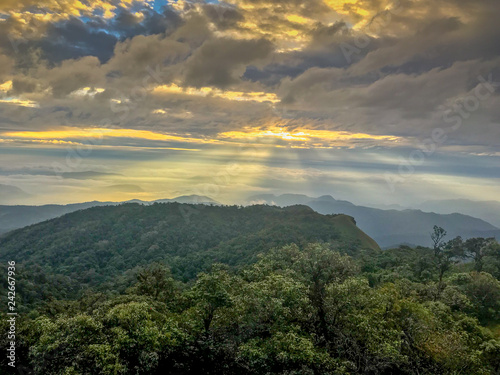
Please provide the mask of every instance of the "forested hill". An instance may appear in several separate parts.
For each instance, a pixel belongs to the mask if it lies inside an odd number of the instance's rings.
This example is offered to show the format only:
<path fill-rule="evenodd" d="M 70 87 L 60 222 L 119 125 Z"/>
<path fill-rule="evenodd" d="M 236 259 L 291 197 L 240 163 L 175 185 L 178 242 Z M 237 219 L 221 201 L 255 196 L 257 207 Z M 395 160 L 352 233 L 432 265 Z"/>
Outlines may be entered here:
<path fill-rule="evenodd" d="M 162 199 L 155 201 L 145 201 L 135 200 L 127 202 L 101 202 L 97 201 L 80 203 L 63 205 L 59 205 L 55 204 L 38 206 L 20 205 L 11 206 L 7 205 L 0 205 L 0 235 L 4 233 L 30 225 L 55 218 L 73 212 L 93 207 L 102 206 L 120 205 L 126 203 L 138 203 L 148 205 L 156 203 L 164 203 L 171 202 L 195 204 L 219 204 L 217 202 L 208 197 L 195 195 L 181 196 L 169 199 Z"/>
<path fill-rule="evenodd" d="M 447 231 L 435 225 L 431 236 L 434 248 L 400 248 L 383 251 L 356 226 L 353 218 L 343 215 L 322 215 L 305 206 L 277 207 L 268 206 L 230 207 L 170 203 L 147 206 L 136 204 L 92 208 L 12 232 L 0 238 L 0 261 L 15 260 L 16 344 L 16 365 L 19 373 L 35 375 L 175 375 L 362 375 L 373 374 L 430 375 L 499 375 L 500 368 L 500 245 L 493 239 L 477 238 L 464 241 L 460 238 L 444 240 Z M 7 307 L 11 299 L 7 291 L 12 285 L 5 277 L 0 284 L 0 303 Z M 0 310 L 0 332 L 11 332 L 10 315 Z M 0 374 L 13 374 L 9 357 L 0 356 Z M 8 335 L 0 335 L 0 347 L 9 348 Z"/>
<path fill-rule="evenodd" d="M 168 264 L 177 278 L 185 281 L 194 278 L 199 271 L 207 269 L 214 262 L 226 263 L 232 266 L 242 266 L 256 261 L 258 253 L 265 252 L 269 249 L 291 243 L 302 245 L 313 242 L 330 242 L 338 245 L 339 250 L 355 255 L 363 250 L 372 252 L 380 250 L 378 245 L 357 227 L 351 217 L 343 215 L 322 215 L 305 206 L 295 206 L 284 208 L 266 206 L 230 207 L 182 204 L 176 203 L 158 203 L 153 205 L 125 204 L 117 206 L 95 207 L 77 212 L 11 232 L 0 238 L 0 262 L 15 260 L 21 267 L 28 268 L 30 277 L 26 282 L 34 284 L 21 294 L 28 299 L 37 299 L 46 292 L 40 284 L 47 285 L 58 298 L 67 298 L 83 287 L 116 288 L 121 283 L 125 287 L 128 279 L 133 279 L 136 267 L 159 261 Z"/>

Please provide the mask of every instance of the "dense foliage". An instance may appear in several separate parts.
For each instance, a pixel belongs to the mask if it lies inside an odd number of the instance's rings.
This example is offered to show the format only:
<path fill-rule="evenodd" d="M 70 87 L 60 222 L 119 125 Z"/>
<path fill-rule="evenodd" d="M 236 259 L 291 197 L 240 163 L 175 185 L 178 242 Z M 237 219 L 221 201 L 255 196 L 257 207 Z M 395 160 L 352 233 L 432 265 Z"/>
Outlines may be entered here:
<path fill-rule="evenodd" d="M 435 226 L 432 234 L 433 248 L 416 248 L 402 247 L 385 251 L 361 251 L 361 244 L 339 242 L 351 228 L 338 224 L 330 242 L 308 243 L 297 225 L 288 231 L 285 225 L 297 223 L 313 230 L 319 224 L 318 233 L 332 229 L 299 207 L 283 210 L 260 207 L 255 210 L 264 214 L 248 220 L 247 225 L 261 225 L 258 232 L 230 238 L 214 248 L 227 264 L 215 262 L 192 280 L 172 271 L 167 259 L 146 258 L 147 264 L 128 271 L 136 280 L 122 292 L 116 278 L 109 278 L 107 290 L 87 287 L 78 298 L 44 300 L 28 306 L 17 322 L 17 373 L 34 375 L 117 375 L 164 374 L 193 375 L 280 374 L 284 375 L 373 374 L 441 374 L 494 375 L 500 373 L 500 245 L 493 239 L 476 238 L 463 241 L 460 237 L 445 241 L 446 231 Z M 256 247 L 252 240 L 262 234 L 267 241 L 280 238 L 284 231 L 287 242 L 293 233 L 300 233 L 299 243 L 271 248 Z M 190 231 L 193 244 L 199 244 L 209 227 L 200 226 L 200 236 Z M 207 216 L 204 220 L 227 229 L 220 215 Z M 47 264 L 62 267 L 55 258 L 46 260 L 38 277 L 45 277 Z M 3 355 L 0 359 L 0 372 L 12 373 Z M 0 330 L 8 332 L 7 316 L 0 314 Z M 272 212 L 275 228 L 266 228 L 268 212 Z M 30 260 L 36 253 L 25 256 L 25 267 L 32 267 Z M 116 221 L 103 222 L 103 226 L 127 225 Z M 284 222 L 290 210 L 297 221 Z M 128 241 L 133 244 L 140 232 L 133 232 Z M 86 225 L 86 236 L 99 239 Z M 83 227 L 67 223 L 70 232 Z M 229 208 L 237 213 L 231 218 L 237 221 L 240 208 Z M 64 222 L 47 222 L 49 226 L 64 225 Z M 0 345 L 8 348 L 5 334 Z M 46 238 L 40 236 L 39 241 L 49 246 Z M 15 240 L 14 235 L 7 238 L 6 245 Z M 327 220 L 346 220 L 344 215 Z M 242 262 L 232 262 L 235 256 L 243 258 Z M 56 275 L 48 282 L 56 282 L 61 275 Z M 76 232 L 71 241 L 82 238 Z M 148 228 L 138 216 L 142 228 Z M 122 211 L 137 208 L 124 206 Z M 237 225 L 246 225 L 242 219 Z"/>
<path fill-rule="evenodd" d="M 25 374 L 282 374 L 497 374 L 500 369 L 500 343 L 498 328 L 500 305 L 500 282 L 489 273 L 463 269 L 474 265 L 453 265 L 439 282 L 439 260 L 432 255 L 434 250 L 402 248 L 385 252 L 367 262 L 339 254 L 327 244 L 311 244 L 302 248 L 292 245 L 270 251 L 255 264 L 235 273 L 225 265 L 214 264 L 209 272 L 199 274 L 194 283 L 184 284 L 175 280 L 165 265 L 154 263 L 137 273 L 137 282 L 122 295 L 113 297 L 100 293 L 90 293 L 75 301 L 53 301 L 31 313 L 19 323 L 18 359 Z M 6 330 L 6 317 L 2 317 L 2 329 Z M 498 244 L 492 244 L 493 250 L 498 252 Z"/>

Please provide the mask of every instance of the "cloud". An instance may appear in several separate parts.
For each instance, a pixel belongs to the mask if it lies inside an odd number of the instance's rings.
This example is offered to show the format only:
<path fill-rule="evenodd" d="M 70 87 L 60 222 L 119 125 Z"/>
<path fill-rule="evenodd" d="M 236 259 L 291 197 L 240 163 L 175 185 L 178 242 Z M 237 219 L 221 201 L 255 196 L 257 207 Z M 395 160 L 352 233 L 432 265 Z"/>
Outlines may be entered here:
<path fill-rule="evenodd" d="M 157 12 L 148 8 L 142 8 L 139 12 L 134 12 L 126 8 L 119 8 L 116 16 L 109 25 L 104 22 L 104 26 L 113 32 L 118 34 L 123 38 L 130 38 L 139 35 L 145 35 L 168 34 L 176 30 L 183 22 L 182 18 L 170 6 L 165 6 L 162 12 Z"/>
<path fill-rule="evenodd" d="M 150 131 L 129 129 L 89 128 L 91 129 L 74 128 L 51 131 L 23 132 L 7 132 L 3 134 L 3 136 L 12 138 L 42 140 L 62 140 L 66 139 L 79 140 L 92 139 L 94 143 L 98 143 L 102 138 L 132 138 L 157 141 L 172 141 L 195 142 L 205 142 L 201 140 L 179 136 L 156 133 Z"/>
<path fill-rule="evenodd" d="M 231 0 L 227 2 L 238 7 L 240 17 L 239 21 L 230 31 L 226 30 L 226 35 L 231 35 L 240 38 L 265 38 L 270 40 L 277 45 L 279 50 L 287 50 L 299 48 L 308 41 L 308 31 L 312 25 L 317 21 L 333 21 L 338 20 L 337 14 L 321 0 L 313 0 L 305 2 L 298 0 L 282 0 L 278 1 L 262 0 Z"/>
<path fill-rule="evenodd" d="M 212 97 L 216 97 L 236 101 L 244 101 L 267 102 L 275 103 L 279 101 L 277 95 L 273 93 L 259 92 L 251 92 L 233 91 L 216 89 L 212 87 L 208 86 L 198 88 L 190 87 L 181 87 L 175 84 L 168 85 L 161 85 L 154 88 L 153 93 L 166 94 L 177 94 L 185 96 Z"/>
<path fill-rule="evenodd" d="M 40 10 L 43 12 L 52 12 L 63 15 L 68 14 L 74 16 L 87 15 L 91 14 L 95 11 L 99 11 L 104 16 L 109 18 L 113 15 L 113 11 L 117 8 L 117 3 L 121 6 L 129 6 L 135 1 L 122 0 L 116 1 L 96 0 L 88 2 L 81 2 L 77 0 L 2 0 L 0 3 L 0 12 L 20 12 L 20 13 Z"/>
<path fill-rule="evenodd" d="M 48 86 L 49 86 L 54 97 L 63 97 L 73 92 L 78 89 L 88 86 L 102 85 L 103 81 L 103 73 L 100 69 L 100 64 L 98 59 L 92 56 L 88 56 L 80 59 L 64 61 L 57 69 L 41 69 L 39 78 L 45 80 Z"/>
<path fill-rule="evenodd" d="M 224 4 L 202 4 L 202 10 L 210 22 L 212 22 L 217 30 L 229 30 L 238 28 L 238 23 L 244 21 L 244 17 L 241 12 L 236 6 L 232 6 Z"/>
<path fill-rule="evenodd" d="M 113 177 L 120 176 L 120 174 L 92 171 L 83 171 L 81 172 L 67 172 L 61 173 L 61 177 L 68 179 L 86 180 L 89 179 L 99 179 L 108 177 Z"/>
<path fill-rule="evenodd" d="M 188 85 L 197 87 L 208 86 L 214 86 L 220 88 L 224 88 L 238 82 L 239 77 L 243 75 L 246 65 L 260 59 L 264 58 L 270 54 L 273 48 L 272 43 L 265 39 L 249 40 L 236 40 L 223 38 L 207 41 L 186 61 L 184 82 Z"/>
<path fill-rule="evenodd" d="M 184 43 L 157 35 L 148 36 L 140 35 L 130 39 L 126 40 L 117 44 L 113 52 L 113 58 L 105 65 L 105 69 L 109 75 L 115 76 L 121 78 L 127 82 L 135 78 L 137 84 L 141 84 L 144 78 L 148 76 L 151 83 L 156 83 L 160 79 L 168 81 L 169 79 L 163 69 L 167 65 L 182 61 L 190 54 L 190 47 Z M 148 72 L 155 72 L 159 69 L 161 76 L 149 77 Z"/>
<path fill-rule="evenodd" d="M 74 59 L 87 56 L 95 56 L 102 62 L 109 60 L 113 55 L 113 49 L 117 42 L 139 35 L 165 35 L 176 30 L 183 22 L 180 16 L 169 6 L 165 6 L 161 12 L 155 11 L 144 3 L 136 2 L 109 3 L 105 2 L 91 2 L 87 5 L 74 1 L 59 0 L 53 4 L 38 4 L 39 8 L 30 8 L 26 12 L 6 13 L 5 18 L 0 24 L 1 35 L 0 44 L 4 50 L 10 52 L 14 51 L 19 65 L 24 64 L 36 65 L 39 59 L 28 56 L 36 52 L 37 57 L 47 61 L 52 65 L 57 64 L 67 59 Z M 110 6 L 113 10 L 111 17 L 107 17 L 93 11 Z M 57 10 L 57 5 L 65 9 L 73 5 L 77 6 L 74 12 L 61 12 Z M 140 4 L 138 9 L 133 10 L 132 4 Z M 53 10 L 49 5 L 55 6 Z"/>
<path fill-rule="evenodd" d="M 230 0 L 225 2 L 177 1 L 158 7 L 142 1 L 21 0 L 0 2 L 0 141 L 3 148 L 30 155 L 26 160 L 37 160 L 37 153 L 54 153 L 81 146 L 90 138 L 102 136 L 103 144 L 94 148 L 96 156 L 116 152 L 122 159 L 147 158 L 153 154 L 204 150 L 204 155 L 217 150 L 227 158 L 234 145 L 251 144 L 268 156 L 280 149 L 325 151 L 331 149 L 377 150 L 379 157 L 387 150 L 416 147 L 436 129 L 450 127 L 447 120 L 474 97 L 481 76 L 500 82 L 499 5 L 495 0 L 477 2 L 458 0 L 431 1 L 355 0 Z M 449 132 L 447 141 L 438 148 L 443 154 L 485 158 L 500 153 L 495 142 L 500 136 L 500 98 L 496 87 L 473 111 L 466 111 L 461 126 Z M 458 170 L 439 159 L 444 172 L 459 175 Z M 152 185 L 133 182 L 147 191 Z M 473 169 L 467 168 L 466 174 L 473 176 Z M 244 181 L 241 186 L 257 187 Z M 382 164 L 381 170 L 390 168 L 389 164 Z"/>
<path fill-rule="evenodd" d="M 118 184 L 116 185 L 112 185 L 104 187 L 104 190 L 111 192 L 128 193 L 140 193 L 144 192 L 144 189 L 137 185 L 131 184 Z"/>
<path fill-rule="evenodd" d="M 392 136 L 381 136 L 359 133 L 352 133 L 343 131 L 316 130 L 296 128 L 292 130 L 282 127 L 268 127 L 270 128 L 244 129 L 247 131 L 237 131 L 227 132 L 219 134 L 220 139 L 246 140 L 250 143 L 262 143 L 266 144 L 270 141 L 282 146 L 285 145 L 294 148 L 320 148 L 343 147 L 349 148 L 363 144 L 368 145 L 381 145 L 385 143 L 399 143 L 403 141 L 401 138 Z"/>
<path fill-rule="evenodd" d="M 457 62 L 447 68 L 436 68 L 421 74 L 409 74 L 401 73 L 385 75 L 377 79 L 360 80 L 351 70 L 333 68 L 323 69 L 313 68 L 294 79 L 283 80 L 280 90 L 284 101 L 301 116 L 319 119 L 326 125 L 330 118 L 337 129 L 341 128 L 377 134 L 392 134 L 402 136 L 428 137 L 432 130 L 437 127 L 450 127 L 449 121 L 445 118 L 448 108 L 452 108 L 459 102 L 468 97 L 474 97 L 474 91 L 481 83 L 478 77 L 488 77 L 490 72 L 495 71 L 500 59 L 488 61 L 475 61 Z M 487 116 L 490 120 L 475 121 L 473 138 L 478 142 L 483 142 L 497 132 L 489 129 L 486 135 L 478 129 L 487 129 L 487 124 L 495 115 L 494 103 L 500 99 L 495 95 L 489 95 L 487 100 L 480 101 L 476 112 L 465 115 L 464 122 L 472 116 Z M 464 136 L 465 126 L 459 132 L 457 128 L 452 138 L 464 140 L 471 135 Z"/>
<path fill-rule="evenodd" d="M 101 62 L 105 62 L 111 58 L 114 46 L 118 40 L 116 36 L 101 30 L 94 30 L 78 18 L 73 17 L 68 20 L 59 23 L 48 25 L 45 38 L 31 44 L 27 48 L 39 48 L 42 52 L 42 57 L 53 63 L 58 63 L 65 60 L 89 56 L 96 56 Z"/>
<path fill-rule="evenodd" d="M 0 66 L 2 66 L 2 68 L 0 72 L 0 80 L 3 80 L 7 78 L 10 74 L 14 64 L 13 60 L 9 57 L 5 55 L 0 55 Z"/>

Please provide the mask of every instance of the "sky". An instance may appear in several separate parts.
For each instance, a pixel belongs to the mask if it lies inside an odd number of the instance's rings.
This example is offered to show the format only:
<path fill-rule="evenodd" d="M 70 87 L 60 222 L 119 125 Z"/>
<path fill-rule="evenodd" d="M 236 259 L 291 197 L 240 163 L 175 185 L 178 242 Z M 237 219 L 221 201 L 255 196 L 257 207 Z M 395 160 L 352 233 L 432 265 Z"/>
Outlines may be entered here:
<path fill-rule="evenodd" d="M 307 0 L 149 1 L 121 0 L 0 0 L 0 204 L 39 204 L 95 201 L 152 200 L 192 194 L 205 195 L 225 204 L 240 203 L 252 195 L 294 193 L 316 196 L 327 194 L 359 204 L 411 206 L 430 199 L 499 200 L 500 164 L 500 3 L 496 0 Z"/>

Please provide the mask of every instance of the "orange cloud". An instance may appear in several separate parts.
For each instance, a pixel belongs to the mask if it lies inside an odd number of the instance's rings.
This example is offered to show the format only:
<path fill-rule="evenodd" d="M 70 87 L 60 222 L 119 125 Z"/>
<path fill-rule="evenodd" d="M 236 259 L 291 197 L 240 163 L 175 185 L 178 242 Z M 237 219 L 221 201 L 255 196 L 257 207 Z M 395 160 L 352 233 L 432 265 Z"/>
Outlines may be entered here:
<path fill-rule="evenodd" d="M 76 16 L 76 17 L 90 13 L 97 9 L 102 10 L 104 18 L 109 18 L 113 17 L 118 4 L 112 1 L 100 0 L 89 1 L 83 2 L 79 0 L 22 0 L 5 0 L 0 2 L 0 12 L 6 12 L 19 15 L 23 18 L 30 15 L 41 19 L 51 19 L 51 15 L 46 11 L 53 12 L 52 15 L 58 15 L 62 17 Z M 44 9 L 44 12 L 36 13 L 27 12 L 26 9 L 32 6 L 35 6 L 40 9 Z M 132 4 L 133 0 L 120 0 L 119 5 L 124 7 L 128 7 Z"/>
<path fill-rule="evenodd" d="M 40 106 L 37 102 L 29 100 L 25 100 L 17 98 L 6 98 L 8 99 L 4 99 L 0 100 L 0 103 L 2 103 L 19 106 L 26 107 L 34 108 L 38 108 Z"/>
<path fill-rule="evenodd" d="M 360 141 L 371 141 L 395 143 L 402 141 L 400 137 L 338 131 L 303 129 L 289 130 L 285 127 L 272 126 L 265 128 L 250 128 L 245 131 L 233 131 L 223 132 L 212 138 L 196 138 L 177 135 L 157 133 L 145 130 L 123 129 L 93 128 L 82 129 L 76 128 L 67 128 L 59 130 L 8 132 L 1 135 L 5 137 L 54 144 L 61 143 L 65 140 L 80 140 L 88 138 L 130 138 L 155 141 L 176 142 L 199 144 L 215 143 L 220 144 L 237 144 L 242 143 L 273 147 L 282 147 L 287 144 L 292 147 L 311 148 L 322 148 L 335 146 L 344 147 L 349 147 Z"/>
<path fill-rule="evenodd" d="M 276 103 L 281 101 L 275 93 L 263 92 L 253 92 L 231 91 L 225 91 L 211 87 L 203 87 L 199 88 L 189 87 L 181 87 L 174 83 L 171 84 L 158 86 L 154 88 L 153 93 L 158 94 L 180 94 L 194 96 L 209 97 L 209 96 L 221 98 L 228 100 L 239 101 L 246 101 L 267 102 Z"/>
<path fill-rule="evenodd" d="M 364 133 L 354 133 L 343 131 L 315 130 L 305 129 L 298 129 L 291 131 L 287 131 L 286 129 L 277 127 L 272 127 L 266 130 L 256 129 L 252 129 L 246 132 L 237 131 L 227 132 L 219 134 L 222 138 L 231 138 L 235 139 L 240 138 L 255 138 L 274 137 L 287 140 L 304 141 L 309 141 L 314 139 L 331 140 L 344 140 L 363 139 L 384 140 L 397 141 L 400 137 L 392 136 L 373 135 Z"/>
<path fill-rule="evenodd" d="M 257 128 L 252 128 L 245 131 L 232 131 L 219 134 L 219 138 L 226 140 L 228 139 L 241 141 L 246 140 L 253 140 L 257 142 L 261 141 L 266 142 L 270 140 L 291 142 L 291 147 L 312 148 L 320 148 L 336 146 L 351 146 L 353 142 L 366 141 L 372 141 L 393 143 L 402 141 L 401 137 L 392 136 L 365 134 L 367 133 L 354 133 L 343 131 L 315 130 L 311 129 L 299 129 L 289 130 L 284 127 L 279 127 L 273 126 L 265 129 Z M 283 147 L 283 145 L 276 145 L 276 147 Z"/>
<path fill-rule="evenodd" d="M 54 140 L 59 139 L 105 138 L 131 138 L 148 140 L 161 141 L 191 142 L 204 143 L 206 140 L 165 134 L 145 130 L 123 129 L 93 128 L 86 128 L 82 129 L 78 128 L 66 128 L 61 130 L 39 131 L 32 131 L 10 132 L 4 133 L 3 135 L 8 137 L 26 139 L 50 139 Z"/>

